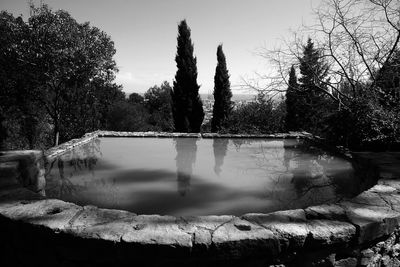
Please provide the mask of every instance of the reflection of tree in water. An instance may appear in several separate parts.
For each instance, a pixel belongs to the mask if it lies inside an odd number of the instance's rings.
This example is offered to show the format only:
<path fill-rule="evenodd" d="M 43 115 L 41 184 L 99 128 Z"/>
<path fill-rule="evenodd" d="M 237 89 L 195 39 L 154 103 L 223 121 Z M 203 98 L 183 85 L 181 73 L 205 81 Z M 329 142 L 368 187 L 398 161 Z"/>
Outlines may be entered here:
<path fill-rule="evenodd" d="M 299 140 L 295 139 L 297 140 L 289 142 L 288 140 L 284 140 L 283 143 L 284 152 L 283 157 L 283 163 L 286 169 L 286 171 L 289 171 L 290 167 L 290 160 L 294 158 L 295 156 L 295 152 L 294 150 L 298 147 L 299 143 Z"/>
<path fill-rule="evenodd" d="M 58 190 L 58 195 L 56 196 L 60 198 L 63 197 L 65 195 L 70 195 L 74 194 L 76 189 L 75 187 L 70 180 L 71 175 L 69 178 L 65 177 L 64 165 L 64 161 L 62 159 L 58 159 L 57 161 L 57 165 L 59 174 L 59 179 L 60 177 L 58 188 L 55 189 Z M 49 187 L 48 191 L 53 189 Z"/>
<path fill-rule="evenodd" d="M 215 164 L 214 167 L 214 172 L 219 176 L 222 170 L 222 168 L 224 161 L 224 157 L 226 156 L 229 140 L 230 139 L 224 138 L 214 138 L 213 141 L 213 148 Z"/>
<path fill-rule="evenodd" d="M 274 209 L 280 209 L 297 208 L 309 205 L 318 204 L 339 200 L 340 197 L 350 195 L 354 190 L 354 182 L 351 176 L 350 164 L 344 161 L 339 161 L 334 157 L 321 150 L 314 148 L 308 144 L 303 142 L 295 142 L 292 140 L 284 140 L 284 148 L 283 155 L 275 153 L 273 150 L 268 150 L 268 157 L 265 158 L 265 163 L 259 162 L 259 166 L 266 165 L 262 168 L 268 168 L 268 173 L 274 170 L 276 171 L 270 180 L 272 187 L 268 188 L 265 196 L 278 204 Z M 274 157 L 280 158 L 283 166 L 275 168 L 267 163 L 273 161 Z M 290 184 L 293 185 L 294 193 L 296 194 L 291 193 Z"/>
<path fill-rule="evenodd" d="M 100 150 L 100 139 L 96 138 L 85 144 L 64 153 L 50 163 L 48 165 L 46 173 L 46 182 L 47 180 L 46 193 L 50 196 L 60 198 L 73 195 L 78 191 L 82 191 L 88 186 L 87 181 L 82 185 L 74 184 L 71 180 L 73 176 L 83 174 L 81 173 L 87 170 L 90 176 L 89 180 L 93 180 L 95 167 L 99 158 L 102 154 Z M 53 169 L 55 163 L 57 162 L 58 176 Z M 85 181 L 85 178 L 81 179 Z"/>
<path fill-rule="evenodd" d="M 178 191 L 181 196 L 186 195 L 190 188 L 190 184 L 191 176 L 193 172 L 193 167 L 196 160 L 197 146 L 196 141 L 197 143 L 197 138 L 175 138 L 175 146 L 177 153 L 175 160 L 176 160 L 177 173 Z"/>
<path fill-rule="evenodd" d="M 343 196 L 349 196 L 354 189 L 353 183 L 351 184 L 352 178 L 352 174 L 349 163 L 341 160 L 338 166 L 339 161 L 333 156 L 304 142 L 299 147 L 299 149 L 294 149 L 294 156 L 292 157 L 295 167 L 291 171 L 293 175 L 292 182 L 296 191 L 297 197 L 299 199 L 304 203 L 313 203 L 330 202 L 338 200 Z"/>
<path fill-rule="evenodd" d="M 246 144 L 250 144 L 255 141 L 255 140 L 240 138 L 234 138 L 232 139 L 231 139 L 234 145 L 237 152 L 239 152 L 242 145 Z"/>

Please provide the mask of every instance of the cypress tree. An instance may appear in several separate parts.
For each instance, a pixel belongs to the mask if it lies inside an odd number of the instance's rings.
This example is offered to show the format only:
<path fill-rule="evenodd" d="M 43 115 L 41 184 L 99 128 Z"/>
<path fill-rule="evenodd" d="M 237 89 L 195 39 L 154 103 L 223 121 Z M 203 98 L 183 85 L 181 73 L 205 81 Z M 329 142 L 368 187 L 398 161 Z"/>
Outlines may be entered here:
<path fill-rule="evenodd" d="M 218 62 L 215 73 L 214 80 L 214 93 L 213 91 L 214 98 L 213 115 L 211 123 L 211 131 L 216 132 L 220 129 L 223 122 L 229 115 L 232 109 L 231 99 L 232 93 L 230 87 L 229 75 L 226 64 L 226 59 L 224 53 L 222 49 L 222 44 L 217 47 L 217 58 Z"/>
<path fill-rule="evenodd" d="M 298 85 L 296 73 L 294 66 L 292 65 L 289 75 L 288 87 L 286 93 L 286 101 L 285 99 L 286 108 L 285 127 L 287 131 L 296 131 L 301 129 L 301 125 L 298 124 L 301 122 L 301 118 L 299 115 L 301 114 L 300 105 L 300 98 Z"/>
<path fill-rule="evenodd" d="M 198 92 L 200 87 L 197 83 L 197 74 L 196 57 L 193 56 L 193 44 L 190 36 L 191 32 L 185 20 L 182 20 L 178 26 L 177 49 L 177 53 L 175 59 L 177 66 L 177 70 L 173 86 L 173 91 L 171 92 L 173 117 L 175 130 L 177 132 L 200 132 L 200 128 L 204 117 L 204 113 L 201 99 Z"/>

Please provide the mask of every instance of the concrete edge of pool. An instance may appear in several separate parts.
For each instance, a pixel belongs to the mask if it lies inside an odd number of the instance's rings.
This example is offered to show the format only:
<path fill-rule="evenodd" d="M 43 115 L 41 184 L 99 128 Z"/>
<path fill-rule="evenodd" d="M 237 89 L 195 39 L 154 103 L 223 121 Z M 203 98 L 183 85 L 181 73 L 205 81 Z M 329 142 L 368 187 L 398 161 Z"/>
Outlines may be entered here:
<path fill-rule="evenodd" d="M 206 216 L 180 217 L 153 215 L 138 215 L 126 211 L 103 209 L 92 206 L 81 206 L 55 199 L 46 199 L 43 195 L 44 184 L 43 153 L 36 151 L 17 151 L 0 154 L 0 162 L 10 163 L 3 166 L 2 172 L 14 173 L 1 181 L 0 200 L 0 224 L 3 230 L 2 241 L 10 243 L 4 255 L 20 254 L 20 261 L 28 263 L 36 253 L 45 250 L 47 255 L 38 262 L 53 264 L 62 262 L 72 264 L 120 264 L 144 262 L 148 265 L 158 265 L 168 263 L 191 264 L 212 263 L 217 265 L 238 263 L 239 265 L 252 264 L 278 264 L 299 265 L 300 258 L 305 264 L 312 262 L 324 263 L 329 262 L 334 266 L 357 266 L 376 256 L 375 251 L 368 248 L 383 240 L 398 239 L 397 231 L 400 224 L 400 170 L 395 166 L 400 166 L 400 159 L 386 155 L 390 158 L 375 157 L 371 154 L 364 155 L 369 163 L 377 165 L 381 174 L 376 185 L 353 198 L 330 204 L 325 204 L 301 209 L 282 211 L 265 214 L 246 214 L 242 216 Z M 148 137 L 228 137 L 233 138 L 256 137 L 252 135 L 179 134 L 149 132 L 145 133 L 131 133 L 98 131 L 45 151 L 45 157 L 53 158 L 71 148 L 89 141 L 99 136 Z M 260 138 L 312 138 L 306 133 L 283 134 L 256 136 Z"/>

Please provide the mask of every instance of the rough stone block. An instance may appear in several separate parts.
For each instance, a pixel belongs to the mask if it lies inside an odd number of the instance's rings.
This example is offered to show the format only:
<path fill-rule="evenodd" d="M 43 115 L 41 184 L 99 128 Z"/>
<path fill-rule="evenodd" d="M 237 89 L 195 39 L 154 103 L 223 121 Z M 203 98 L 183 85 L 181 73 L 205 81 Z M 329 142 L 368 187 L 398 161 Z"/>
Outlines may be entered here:
<path fill-rule="evenodd" d="M 345 210 L 348 218 L 351 223 L 355 225 L 359 228 L 359 234 L 358 241 L 360 244 L 365 242 L 372 241 L 384 235 L 390 234 L 397 227 L 400 220 L 400 213 L 395 211 L 391 209 L 380 206 L 366 205 L 350 202 L 341 202 L 340 204 Z"/>
<path fill-rule="evenodd" d="M 363 192 L 357 196 L 347 201 L 349 202 L 362 205 L 369 206 L 376 206 L 385 208 L 389 209 L 391 208 L 389 204 L 380 196 L 380 194 L 370 191 L 365 191 Z"/>
<path fill-rule="evenodd" d="M 271 257 L 279 253 L 279 242 L 272 231 L 266 229 L 260 226 L 238 218 L 236 218 L 220 226 L 213 232 L 212 239 L 213 244 L 217 249 L 220 255 L 227 254 L 230 258 L 253 257 Z"/>
<path fill-rule="evenodd" d="M 185 247 L 192 248 L 192 236 L 179 228 L 176 222 L 176 218 L 171 216 L 149 215 L 139 215 L 134 218 L 134 221 L 132 221 L 131 230 L 126 233 L 122 236 L 122 240 L 125 242 L 146 245 L 163 245 L 177 247 Z"/>
<path fill-rule="evenodd" d="M 241 217 L 244 219 L 262 226 L 267 229 L 271 230 L 275 235 L 279 241 L 281 251 L 290 250 L 294 250 L 298 249 L 303 248 L 306 239 L 308 234 L 307 221 L 305 215 L 304 210 L 300 209 L 294 210 L 282 211 L 266 214 L 247 214 Z"/>
<path fill-rule="evenodd" d="M 384 185 L 389 186 L 396 189 L 398 191 L 400 191 L 400 180 L 394 179 L 382 179 L 378 180 L 378 182 L 379 185 Z"/>
<path fill-rule="evenodd" d="M 136 214 L 127 211 L 107 209 L 101 209 L 94 206 L 85 206 L 80 212 L 74 219 L 70 224 L 72 228 L 81 228 L 90 227 L 96 225 L 104 224 L 109 223 L 115 221 L 133 218 Z"/>
<path fill-rule="evenodd" d="M 341 206 L 334 204 L 322 204 L 324 205 L 312 206 L 305 209 L 305 214 L 308 220 L 309 219 L 325 219 L 341 221 L 346 221 L 347 219 L 347 215 L 346 217 L 345 211 Z"/>
<path fill-rule="evenodd" d="M 331 220 L 310 220 L 307 225 L 309 233 L 305 246 L 310 247 L 318 248 L 322 246 L 327 246 L 335 244 L 342 244 L 351 242 L 355 238 L 356 234 L 356 227 L 350 223 Z"/>
<path fill-rule="evenodd" d="M 20 186 L 19 179 L 20 174 L 19 171 L 19 165 L 18 161 L 14 161 L 12 162 L 4 162 L 0 163 L 0 189 L 5 188 Z"/>
<path fill-rule="evenodd" d="M 50 199 L 46 199 L 44 200 L 35 201 L 27 202 L 21 201 L 11 206 L 1 207 L 0 214 L 8 218 L 13 220 L 26 222 L 31 224 L 45 226 L 57 231 L 63 230 L 69 227 L 69 223 L 72 218 L 81 210 L 81 207 L 71 203 L 64 202 L 60 200 Z"/>
<path fill-rule="evenodd" d="M 115 243 L 120 242 L 124 234 L 132 230 L 135 225 L 132 225 L 132 218 L 121 219 L 111 222 L 91 225 L 87 227 L 74 227 L 68 229 L 68 233 L 77 236 L 84 238 L 97 239 L 111 241 Z"/>
<path fill-rule="evenodd" d="M 212 216 L 194 216 L 179 218 L 177 223 L 180 229 L 189 234 L 193 236 L 193 247 L 197 249 L 202 250 L 207 249 L 212 243 L 212 233 L 220 226 L 232 220 L 233 220 L 234 216 L 216 216 L 210 215 Z"/>
<path fill-rule="evenodd" d="M 44 164 L 44 159 L 42 151 L 30 150 L 25 150 L 21 151 L 6 151 L 0 153 L 0 163 L 11 162 L 18 162 L 18 169 L 19 173 L 18 178 L 19 183 L 24 187 L 26 187 L 33 191 L 42 193 L 44 192 L 45 184 L 44 173 L 45 175 Z"/>
<path fill-rule="evenodd" d="M 367 190 L 370 192 L 381 194 L 392 194 L 397 192 L 397 189 L 394 187 L 388 185 L 378 184 Z"/>

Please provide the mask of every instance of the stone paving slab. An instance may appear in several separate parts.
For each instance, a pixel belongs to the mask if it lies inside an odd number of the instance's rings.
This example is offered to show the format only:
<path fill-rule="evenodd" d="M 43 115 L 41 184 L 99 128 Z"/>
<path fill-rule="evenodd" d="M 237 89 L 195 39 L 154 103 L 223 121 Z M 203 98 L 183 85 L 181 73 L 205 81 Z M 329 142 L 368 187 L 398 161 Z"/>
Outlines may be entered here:
<path fill-rule="evenodd" d="M 45 226 L 57 232 L 65 229 L 69 227 L 69 222 L 82 208 L 77 205 L 54 199 L 46 199 L 42 200 L 22 201 L 9 205 L 0 205 L 0 214 L 12 220 L 21 221 L 35 225 Z"/>
<path fill-rule="evenodd" d="M 299 209 L 296 210 L 282 211 L 266 214 L 247 214 L 241 217 L 244 219 L 257 224 L 273 232 L 278 238 L 281 251 L 290 250 L 294 250 L 299 249 L 304 247 L 305 241 L 309 233 L 307 226 L 307 222 L 304 211 L 305 210 Z"/>
<path fill-rule="evenodd" d="M 109 209 L 104 209 L 98 208 L 94 206 L 84 206 L 79 213 L 75 216 L 74 220 L 70 222 L 70 228 L 82 228 L 109 223 L 114 221 L 128 219 L 137 215 L 128 211 Z"/>
<path fill-rule="evenodd" d="M 225 257 L 239 258 L 251 256 L 254 257 L 258 257 L 262 255 L 268 257 L 272 257 L 279 254 L 279 241 L 272 231 L 258 225 L 239 218 L 235 218 L 220 226 L 213 232 L 212 241 L 219 254 L 226 255 Z"/>

